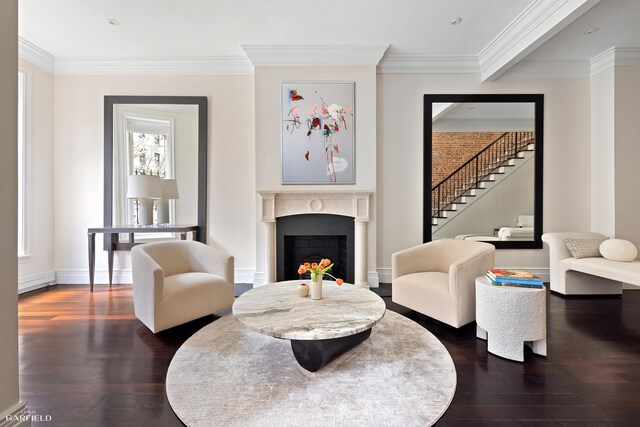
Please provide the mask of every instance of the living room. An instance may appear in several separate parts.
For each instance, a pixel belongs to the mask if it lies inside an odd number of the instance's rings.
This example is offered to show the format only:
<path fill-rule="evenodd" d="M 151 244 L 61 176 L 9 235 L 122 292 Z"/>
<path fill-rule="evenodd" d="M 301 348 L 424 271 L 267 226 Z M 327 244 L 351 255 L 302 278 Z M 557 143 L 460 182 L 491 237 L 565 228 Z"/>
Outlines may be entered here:
<path fill-rule="evenodd" d="M 26 216 L 29 256 L 16 260 L 14 239 L 4 242 L 2 268 L 8 276 L 0 300 L 2 315 L 2 340 L 10 345 L 2 350 L 0 414 L 18 403 L 17 308 L 16 282 L 21 293 L 45 287 L 82 290 L 73 304 L 105 304 L 110 291 L 107 252 L 96 252 L 95 297 L 88 291 L 87 228 L 104 226 L 104 96 L 207 96 L 208 103 L 206 243 L 235 257 L 234 282 L 257 288 L 271 278 L 263 194 L 347 192 L 369 194 L 361 244 L 366 255 L 359 263 L 361 279 L 374 290 L 392 282 L 392 254 L 423 243 L 424 205 L 424 96 L 430 94 L 542 94 L 544 98 L 544 156 L 541 231 L 545 233 L 561 231 L 591 231 L 640 244 L 640 227 L 637 214 L 640 198 L 635 188 L 640 172 L 634 162 L 638 157 L 640 78 L 640 35 L 633 24 L 640 14 L 635 1 L 550 1 L 484 2 L 407 2 L 404 8 L 380 4 L 369 6 L 371 19 L 360 13 L 369 3 L 334 4 L 354 19 L 299 39 L 297 32 L 278 31 L 290 18 L 254 1 L 244 5 L 271 19 L 259 32 L 244 23 L 239 5 L 163 5 L 152 16 L 165 30 L 174 24 L 170 19 L 185 15 L 181 33 L 167 32 L 154 44 L 151 31 L 134 28 L 150 16 L 123 5 L 72 12 L 72 2 L 3 1 L 2 5 L 2 55 L 2 93 L 16 93 L 14 74 L 18 68 L 28 75 L 28 210 Z M 283 82 L 353 82 L 355 111 L 353 184 L 287 185 L 282 182 L 281 88 Z M 547 248 L 496 249 L 495 267 L 528 270 L 549 282 L 549 252 Z M 3 198 L 17 200 L 17 171 L 12 148 L 2 163 Z M 129 252 L 115 252 L 113 284 L 131 287 L 132 276 Z M 3 129 L 14 129 L 16 98 L 2 100 Z M 12 235 L 17 228 L 14 202 L 2 206 L 5 232 Z M 456 331 L 436 324 L 440 340 L 456 341 Z M 334 8 L 311 1 L 302 11 L 328 13 Z M 623 425 L 631 420 L 605 415 L 593 422 Z M 633 303 L 629 288 L 621 300 L 604 299 L 603 305 Z M 622 354 L 637 349 L 638 340 L 619 350 Z M 486 23 L 484 7 L 491 8 L 494 21 Z M 7 147 L 12 146 L 17 129 L 7 133 Z M 629 389 L 638 389 L 638 381 L 625 377 Z M 575 301 L 555 295 L 562 307 Z M 228 37 L 219 37 L 234 25 L 238 27 Z M 598 300 L 574 300 L 595 307 Z M 540 357 L 528 354 L 524 366 Z M 97 247 L 102 249 L 102 235 L 98 235 Z"/>

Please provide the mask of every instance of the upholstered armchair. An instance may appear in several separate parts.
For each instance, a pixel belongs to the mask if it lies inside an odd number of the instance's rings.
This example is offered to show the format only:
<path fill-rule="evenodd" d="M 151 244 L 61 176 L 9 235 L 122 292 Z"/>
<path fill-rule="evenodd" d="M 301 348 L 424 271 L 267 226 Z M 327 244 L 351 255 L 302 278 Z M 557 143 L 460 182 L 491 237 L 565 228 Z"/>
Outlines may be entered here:
<path fill-rule="evenodd" d="M 392 254 L 392 301 L 457 328 L 475 320 L 475 278 L 486 274 L 487 270 L 494 267 L 495 246 L 487 243 L 465 240 L 443 239 L 427 243 Z"/>
<path fill-rule="evenodd" d="M 154 333 L 158 332 L 231 307 L 234 300 L 234 258 L 217 249 L 196 241 L 170 241 L 138 245 L 131 249 L 135 315 Z"/>

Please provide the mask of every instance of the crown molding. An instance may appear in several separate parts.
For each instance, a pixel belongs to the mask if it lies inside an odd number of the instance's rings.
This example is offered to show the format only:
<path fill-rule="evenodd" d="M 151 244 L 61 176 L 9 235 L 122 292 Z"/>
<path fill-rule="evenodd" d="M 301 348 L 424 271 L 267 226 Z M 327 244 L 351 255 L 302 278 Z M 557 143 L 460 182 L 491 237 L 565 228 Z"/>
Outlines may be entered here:
<path fill-rule="evenodd" d="M 635 66 L 640 65 L 640 47 L 615 47 L 615 65 L 620 65 L 624 66 L 626 65 Z"/>
<path fill-rule="evenodd" d="M 636 65 L 640 65 L 640 48 L 624 47 L 615 47 L 615 46 L 608 49 L 591 59 L 590 64 L 590 69 L 592 77 L 617 66 Z"/>
<path fill-rule="evenodd" d="M 19 36 L 18 40 L 19 58 L 24 60 L 38 67 L 51 74 L 54 74 L 55 60 L 54 56 L 25 39 Z"/>
<path fill-rule="evenodd" d="M 540 46 L 580 16 L 600 2 L 602 0 L 534 0 L 478 54 L 482 81 L 492 81 L 521 60 L 535 49 Z"/>
<path fill-rule="evenodd" d="M 227 74 L 253 74 L 254 70 L 250 61 L 244 56 L 180 57 L 156 58 L 80 58 L 56 57 L 43 49 L 19 36 L 19 57 L 24 60 L 52 74 L 59 75 L 204 75 Z"/>
<path fill-rule="evenodd" d="M 327 65 L 377 65 L 390 45 L 272 45 L 240 45 L 254 66 L 305 66 L 312 65 L 316 66 Z"/>
<path fill-rule="evenodd" d="M 204 75 L 227 74 L 253 74 L 253 67 L 245 56 L 226 56 L 224 57 L 193 57 L 147 58 L 141 59 L 135 58 L 56 58 L 54 74 L 59 75 Z"/>
<path fill-rule="evenodd" d="M 392 73 L 405 74 L 477 74 L 480 70 L 477 57 L 473 56 L 462 56 L 458 57 L 452 56 L 435 56 L 431 57 L 412 55 L 386 55 L 380 62 L 377 69 L 380 74 Z"/>
<path fill-rule="evenodd" d="M 615 66 L 615 47 L 612 47 L 592 58 L 590 62 L 591 76 L 595 76 Z"/>
<path fill-rule="evenodd" d="M 580 78 L 591 77 L 589 61 L 569 60 L 562 60 L 558 61 L 522 61 L 501 75 L 501 79 L 541 79 L 574 78 Z"/>

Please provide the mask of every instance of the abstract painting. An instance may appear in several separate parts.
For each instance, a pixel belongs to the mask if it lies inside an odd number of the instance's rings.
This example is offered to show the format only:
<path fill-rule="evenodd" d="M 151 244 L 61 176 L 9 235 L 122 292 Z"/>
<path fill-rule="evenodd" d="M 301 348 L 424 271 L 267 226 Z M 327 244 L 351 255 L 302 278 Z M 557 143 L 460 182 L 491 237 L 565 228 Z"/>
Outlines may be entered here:
<path fill-rule="evenodd" d="M 282 184 L 355 184 L 354 141 L 354 82 L 319 83 L 299 82 L 283 82 L 282 90 Z"/>

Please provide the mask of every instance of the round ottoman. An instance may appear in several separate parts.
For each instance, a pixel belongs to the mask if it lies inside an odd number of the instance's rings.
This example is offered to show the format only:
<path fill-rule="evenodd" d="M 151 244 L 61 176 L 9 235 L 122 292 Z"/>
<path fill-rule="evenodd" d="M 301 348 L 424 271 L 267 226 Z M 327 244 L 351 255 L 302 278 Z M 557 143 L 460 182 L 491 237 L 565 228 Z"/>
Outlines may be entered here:
<path fill-rule="evenodd" d="M 535 354 L 546 356 L 546 287 L 539 289 L 492 285 L 487 277 L 476 277 L 476 310 L 477 338 L 487 339 L 487 348 L 489 352 L 501 357 L 517 361 L 524 361 L 524 344 L 530 346 Z"/>

